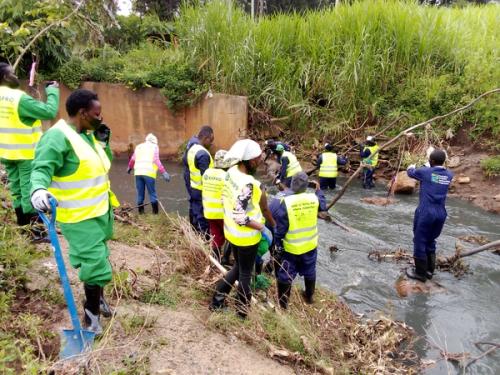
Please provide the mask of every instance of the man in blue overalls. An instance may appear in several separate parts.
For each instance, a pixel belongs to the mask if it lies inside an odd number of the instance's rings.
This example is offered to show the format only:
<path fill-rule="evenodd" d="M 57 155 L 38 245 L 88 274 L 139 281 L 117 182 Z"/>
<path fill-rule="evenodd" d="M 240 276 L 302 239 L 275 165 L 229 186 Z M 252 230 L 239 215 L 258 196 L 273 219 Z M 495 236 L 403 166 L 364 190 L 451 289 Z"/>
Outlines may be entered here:
<path fill-rule="evenodd" d="M 407 269 L 406 273 L 408 277 L 424 282 L 428 279 L 432 278 L 435 267 L 436 257 L 436 240 L 440 235 L 447 216 L 445 205 L 448 189 L 453 177 L 453 173 L 446 169 L 444 165 L 446 158 L 446 153 L 442 150 L 437 149 L 431 152 L 429 159 L 429 167 L 415 168 L 415 165 L 410 165 L 407 170 L 408 176 L 420 181 L 420 187 L 419 204 L 415 212 L 413 228 L 414 238 L 414 256 L 415 268 Z"/>

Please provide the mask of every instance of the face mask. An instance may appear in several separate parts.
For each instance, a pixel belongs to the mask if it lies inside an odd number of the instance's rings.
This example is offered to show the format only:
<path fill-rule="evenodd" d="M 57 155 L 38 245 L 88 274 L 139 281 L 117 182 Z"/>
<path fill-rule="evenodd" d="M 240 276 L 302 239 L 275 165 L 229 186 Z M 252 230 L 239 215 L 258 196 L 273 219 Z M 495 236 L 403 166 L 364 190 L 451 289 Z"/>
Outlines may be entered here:
<path fill-rule="evenodd" d="M 91 117 L 89 121 L 89 123 L 92 129 L 97 129 L 102 123 L 102 119 L 98 118 L 93 118 Z"/>

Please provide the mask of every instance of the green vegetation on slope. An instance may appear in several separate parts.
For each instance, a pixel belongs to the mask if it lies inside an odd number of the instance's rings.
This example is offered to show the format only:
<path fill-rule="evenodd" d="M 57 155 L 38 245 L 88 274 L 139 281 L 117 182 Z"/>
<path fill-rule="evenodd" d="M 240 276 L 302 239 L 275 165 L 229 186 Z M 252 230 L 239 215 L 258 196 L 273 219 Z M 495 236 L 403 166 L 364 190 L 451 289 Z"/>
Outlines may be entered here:
<path fill-rule="evenodd" d="M 82 80 L 104 81 L 124 83 L 133 88 L 159 87 L 167 98 L 167 105 L 174 110 L 190 104 L 204 91 L 210 88 L 215 91 L 248 96 L 253 108 L 296 130 L 312 130 L 320 135 L 342 136 L 369 118 L 369 125 L 377 125 L 402 113 L 409 114 L 409 122 L 415 123 L 449 111 L 500 84 L 500 7 L 493 5 L 454 8 L 422 6 L 416 3 L 393 0 L 372 1 L 365 0 L 328 9 L 297 14 L 281 14 L 263 17 L 254 21 L 242 10 L 221 1 L 183 8 L 173 26 L 152 17 L 141 19 L 135 16 L 119 18 L 122 29 L 106 29 L 106 47 L 73 58 L 60 68 L 57 78 L 75 88 Z M 465 123 L 474 124 L 470 137 L 488 140 L 491 146 L 500 147 L 500 101 L 496 95 L 482 101 L 466 114 L 458 115 L 437 127 L 440 134 L 450 128 L 454 130 Z"/>
<path fill-rule="evenodd" d="M 496 6 L 453 8 L 424 7 L 414 3 L 391 1 L 370 1 L 366 0 L 324 11 L 266 17 L 254 22 L 239 9 L 229 9 L 223 2 L 212 2 L 203 8 L 184 8 L 176 26 L 183 50 L 201 70 L 204 79 L 217 91 L 248 95 L 253 106 L 276 117 L 289 116 L 288 124 L 294 127 L 314 128 L 338 136 L 350 130 L 347 124 L 353 124 L 357 117 L 363 121 L 367 116 L 386 117 L 402 112 L 409 113 L 411 121 L 419 121 L 447 112 L 477 95 L 500 84 L 499 46 L 500 42 L 500 8 Z M 474 134 L 500 135 L 500 104 L 497 96 L 483 102 L 467 115 L 468 120 L 476 124 Z M 456 118 L 454 123 L 448 123 L 446 127 L 460 125 L 462 119 Z"/>

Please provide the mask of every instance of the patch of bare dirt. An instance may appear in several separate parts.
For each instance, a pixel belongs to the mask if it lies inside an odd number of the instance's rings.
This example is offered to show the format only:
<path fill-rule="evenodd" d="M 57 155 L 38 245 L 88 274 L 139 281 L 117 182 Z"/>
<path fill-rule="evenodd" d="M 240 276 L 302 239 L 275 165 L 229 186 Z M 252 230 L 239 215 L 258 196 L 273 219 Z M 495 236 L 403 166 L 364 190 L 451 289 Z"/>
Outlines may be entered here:
<path fill-rule="evenodd" d="M 226 336 L 209 329 L 204 324 L 201 313 L 186 307 L 169 307 L 141 302 L 133 299 L 123 297 L 109 299 L 116 312 L 112 318 L 102 320 L 106 334 L 96 343 L 94 352 L 90 356 L 86 365 L 92 373 L 108 373 L 114 371 L 124 371 L 128 373 L 174 374 L 295 374 L 290 367 L 274 361 L 234 336 Z M 155 284 L 158 272 L 163 272 L 171 264 L 165 253 L 158 254 L 155 250 L 143 247 L 134 247 L 116 242 L 110 242 L 111 259 L 115 272 L 124 272 L 128 273 L 126 288 L 133 289 L 132 294 L 145 290 Z M 39 260 L 29 271 L 29 289 L 32 294 L 50 288 L 61 290 L 56 267 L 53 257 Z M 46 321 L 52 326 L 48 329 L 55 333 L 58 342 L 60 329 L 71 327 L 69 317 L 64 306 L 46 308 L 40 304 L 40 308 L 52 316 Z M 67 257 L 67 246 L 62 236 L 60 239 L 70 280 L 78 307 L 83 299 L 82 287 L 77 276 L 77 271 L 70 267 Z M 54 373 L 68 373 L 68 367 L 61 367 L 55 364 Z M 81 365 L 74 368 L 76 372 L 81 370 Z"/>
<path fill-rule="evenodd" d="M 449 168 L 455 173 L 455 177 L 451 187 L 449 196 L 454 196 L 469 201 L 475 205 L 493 213 L 500 214 L 500 199 L 494 199 L 500 195 L 500 177 L 493 177 L 489 178 L 484 175 L 480 165 L 481 160 L 491 156 L 490 154 L 476 150 L 471 147 L 466 148 L 455 146 L 451 148 L 450 157 L 459 156 L 458 166 Z M 466 183 L 459 183 L 459 177 L 469 177 L 470 182 Z"/>

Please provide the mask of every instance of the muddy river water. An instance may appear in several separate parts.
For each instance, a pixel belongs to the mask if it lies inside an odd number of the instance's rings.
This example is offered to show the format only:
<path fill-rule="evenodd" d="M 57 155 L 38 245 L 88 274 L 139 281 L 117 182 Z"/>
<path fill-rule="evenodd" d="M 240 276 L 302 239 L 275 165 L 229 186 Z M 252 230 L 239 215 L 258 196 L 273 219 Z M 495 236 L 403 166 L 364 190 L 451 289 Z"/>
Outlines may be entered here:
<path fill-rule="evenodd" d="M 434 279 L 445 288 L 444 292 L 432 294 L 415 294 L 401 299 L 395 291 L 395 283 L 405 266 L 396 263 L 376 262 L 367 259 L 368 251 L 376 249 L 394 249 L 399 246 L 411 250 L 413 213 L 418 201 L 418 196 L 398 196 L 398 203 L 384 207 L 361 203 L 360 198 L 367 196 L 385 196 L 385 189 L 381 185 L 369 192 L 363 190 L 355 181 L 330 213 L 344 223 L 360 231 L 359 233 L 348 233 L 333 225 L 319 220 L 320 233 L 318 265 L 318 280 L 320 284 L 336 292 L 357 312 L 371 317 L 380 312 L 409 324 L 420 338 L 417 343 L 418 354 L 423 358 L 431 360 L 439 358 L 437 346 L 449 352 L 469 352 L 474 356 L 480 354 L 474 342 L 500 342 L 500 256 L 485 252 L 466 258 L 472 272 L 459 279 L 446 272 L 438 272 Z M 438 255 L 452 255 L 458 237 L 466 235 L 482 235 L 492 240 L 500 239 L 500 217 L 486 212 L 458 199 L 449 199 L 447 203 L 448 219 L 438 243 Z M 177 211 L 182 215 L 187 215 L 187 203 L 181 167 L 174 163 L 165 163 L 166 168 L 173 177 L 169 184 L 158 178 L 157 185 L 159 198 L 168 211 Z M 111 172 L 112 188 L 122 201 L 135 204 L 134 178 L 126 174 L 126 160 L 114 160 Z M 500 374 L 500 350 L 480 360 L 470 367 L 467 374 Z M 425 374 L 462 374 L 459 368 L 440 360 L 436 365 L 426 370 Z M 340 250 L 332 254 L 328 249 L 334 244 Z M 466 248 L 478 246 L 465 243 Z M 340 187 L 345 180 L 340 177 L 339 182 Z M 326 195 L 331 200 L 333 192 Z"/>

